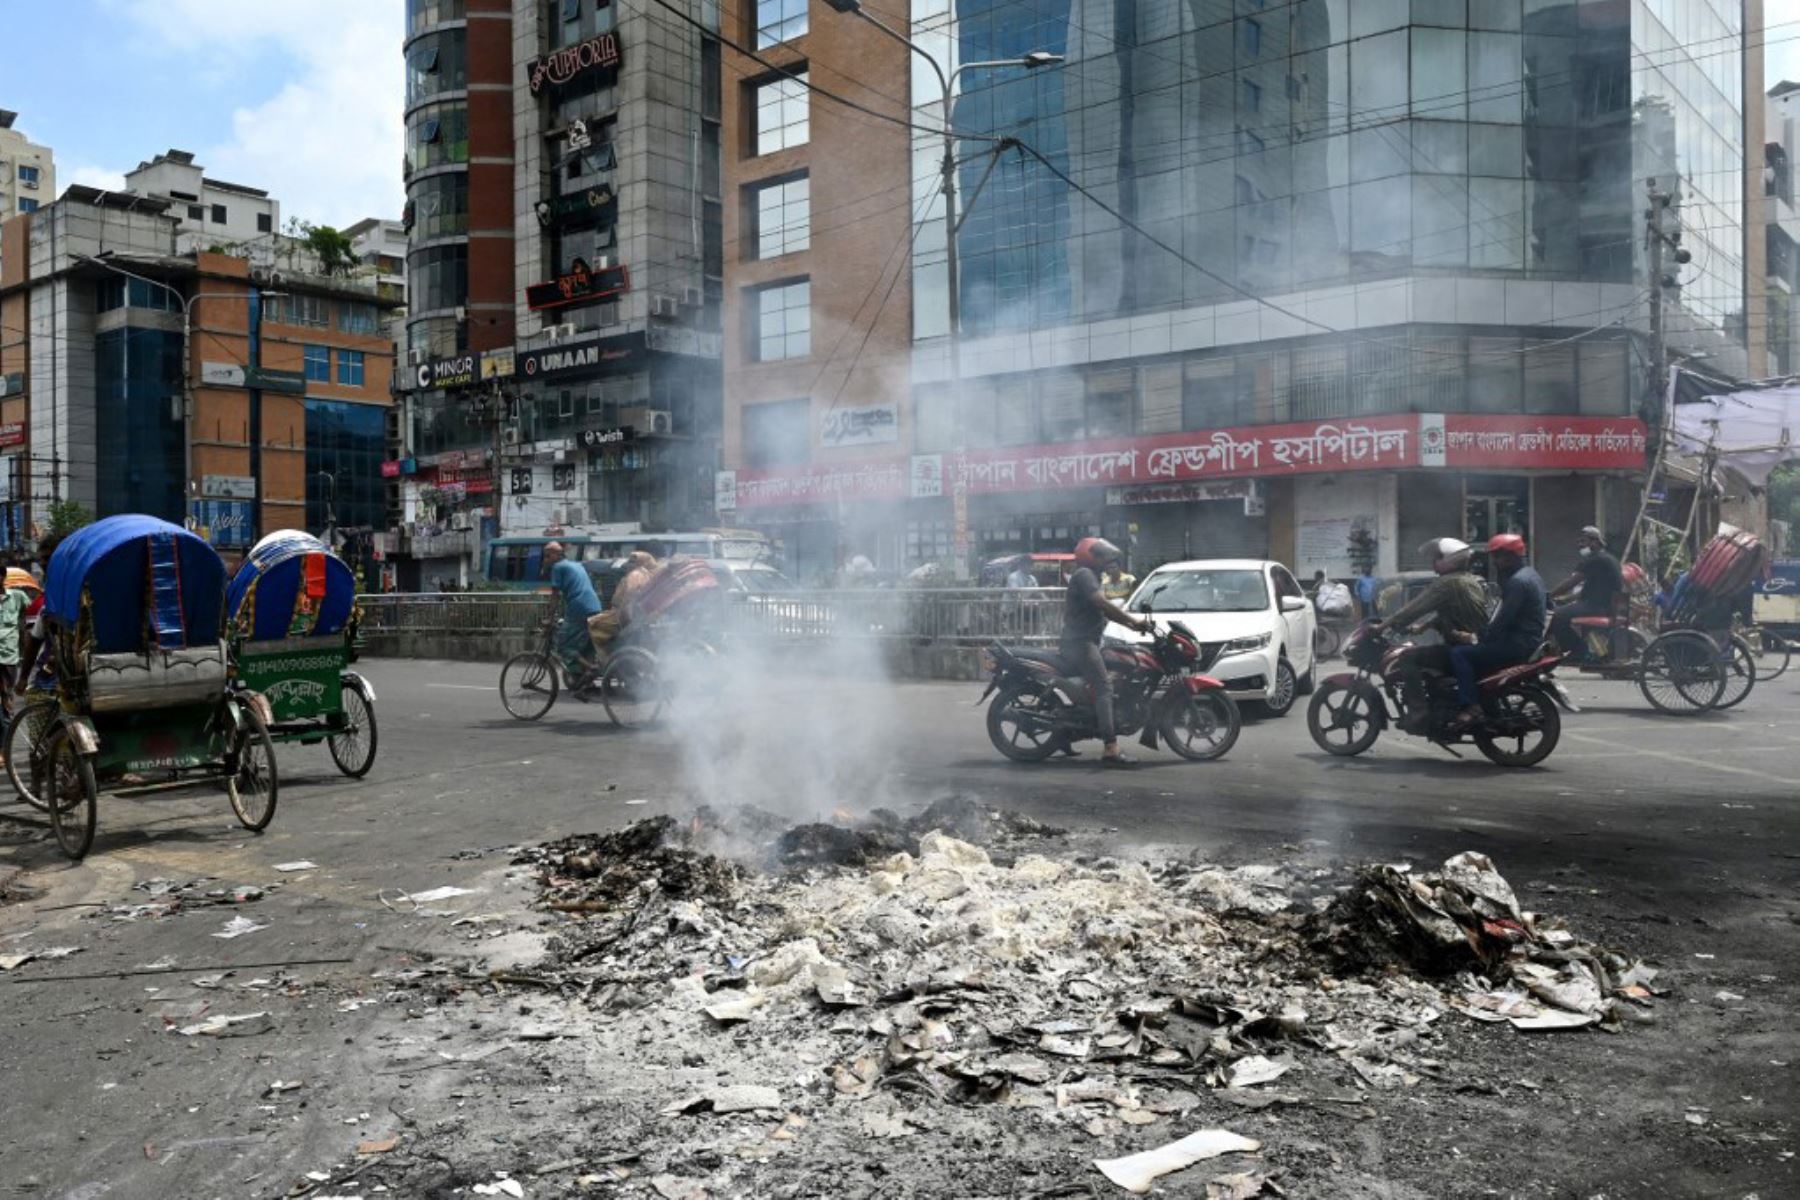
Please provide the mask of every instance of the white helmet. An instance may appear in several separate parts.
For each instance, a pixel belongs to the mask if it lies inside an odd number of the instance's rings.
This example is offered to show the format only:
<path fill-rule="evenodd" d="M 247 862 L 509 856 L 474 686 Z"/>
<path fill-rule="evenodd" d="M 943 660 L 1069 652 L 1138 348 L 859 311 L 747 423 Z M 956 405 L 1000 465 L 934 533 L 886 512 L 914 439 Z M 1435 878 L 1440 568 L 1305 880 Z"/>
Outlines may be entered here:
<path fill-rule="evenodd" d="M 1453 537 L 1429 539 L 1419 547 L 1420 554 L 1431 560 L 1435 571 L 1440 574 L 1448 574 L 1465 569 L 1471 559 L 1471 548 L 1469 544 Z"/>

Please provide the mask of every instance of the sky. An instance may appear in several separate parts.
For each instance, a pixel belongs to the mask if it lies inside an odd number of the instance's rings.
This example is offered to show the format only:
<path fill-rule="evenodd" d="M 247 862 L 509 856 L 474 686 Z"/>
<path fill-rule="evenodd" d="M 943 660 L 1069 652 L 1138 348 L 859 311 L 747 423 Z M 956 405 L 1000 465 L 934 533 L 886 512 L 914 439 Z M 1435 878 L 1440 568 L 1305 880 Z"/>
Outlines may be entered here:
<path fill-rule="evenodd" d="M 18 128 L 55 151 L 59 182 L 120 187 L 123 172 L 169 148 L 190 149 L 211 176 L 268 190 L 283 203 L 283 214 L 341 227 L 366 217 L 399 218 L 404 199 L 401 177 L 402 144 L 404 0 L 0 0 L 0 107 L 20 111 Z M 1773 14 L 1796 0 L 1770 0 L 1769 20 L 1787 25 L 1770 31 L 1766 72 L 1769 84 L 1800 77 L 1800 28 Z"/>
<path fill-rule="evenodd" d="M 74 183 L 119 188 L 124 172 L 172 147 L 192 151 L 209 176 L 267 190 L 282 203 L 282 214 L 341 227 L 366 217 L 400 218 L 402 205 L 404 0 L 0 0 L 0 107 L 20 112 L 15 127 L 54 150 L 59 188 Z"/>

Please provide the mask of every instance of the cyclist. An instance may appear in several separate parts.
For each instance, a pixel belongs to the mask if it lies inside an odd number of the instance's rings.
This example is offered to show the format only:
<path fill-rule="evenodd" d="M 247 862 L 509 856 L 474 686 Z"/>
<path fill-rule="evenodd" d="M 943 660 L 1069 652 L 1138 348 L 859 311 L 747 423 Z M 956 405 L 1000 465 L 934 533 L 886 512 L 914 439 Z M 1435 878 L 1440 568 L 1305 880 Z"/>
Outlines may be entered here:
<path fill-rule="evenodd" d="M 543 548 L 543 559 L 548 569 L 550 584 L 562 599 L 562 612 L 557 634 L 557 649 L 570 673 L 578 676 L 577 691 L 591 679 L 597 665 L 587 621 L 604 609 L 587 574 L 578 564 L 568 561 L 562 543 L 552 541 Z"/>

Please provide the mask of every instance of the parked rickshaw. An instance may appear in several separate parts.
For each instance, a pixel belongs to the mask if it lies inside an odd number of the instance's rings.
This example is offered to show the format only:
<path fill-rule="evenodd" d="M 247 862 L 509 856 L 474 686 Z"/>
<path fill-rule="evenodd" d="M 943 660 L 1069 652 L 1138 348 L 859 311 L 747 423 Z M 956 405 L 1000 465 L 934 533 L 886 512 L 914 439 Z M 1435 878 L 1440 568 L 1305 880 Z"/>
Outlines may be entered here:
<path fill-rule="evenodd" d="M 96 823 L 99 790 L 145 792 L 184 784 L 196 777 L 223 780 L 234 812 L 246 828 L 259 831 L 269 824 L 276 809 L 278 782 L 266 700 L 230 680 L 224 635 L 225 567 L 213 547 L 194 534 L 152 516 L 126 515 L 103 519 L 72 534 L 58 547 L 47 569 L 45 610 L 54 679 L 37 686 L 7 731 L 7 773 L 23 799 L 49 812 L 55 839 L 68 858 L 80 860 L 92 845 Z"/>
<path fill-rule="evenodd" d="M 276 743 L 326 744 L 335 764 L 344 775 L 359 779 L 371 769 L 378 749 L 374 688 L 352 669 L 357 618 L 355 577 L 350 567 L 317 538 L 300 530 L 281 530 L 267 536 L 254 546 L 229 586 L 226 598 L 237 682 L 266 698 L 273 712 L 271 734 Z"/>

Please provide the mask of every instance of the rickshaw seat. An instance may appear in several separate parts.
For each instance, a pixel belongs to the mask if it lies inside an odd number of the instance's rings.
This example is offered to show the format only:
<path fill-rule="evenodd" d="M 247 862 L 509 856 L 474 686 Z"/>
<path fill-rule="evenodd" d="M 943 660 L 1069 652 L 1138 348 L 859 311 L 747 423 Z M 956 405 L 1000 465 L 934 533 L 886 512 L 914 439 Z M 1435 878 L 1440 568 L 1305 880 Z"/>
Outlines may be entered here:
<path fill-rule="evenodd" d="M 1614 618 L 1607 616 L 1579 616 L 1571 619 L 1570 625 L 1577 628 L 1608 628 L 1614 624 Z"/>
<path fill-rule="evenodd" d="M 91 655 L 87 662 L 89 708 L 96 713 L 129 712 L 204 702 L 221 696 L 226 689 L 227 671 L 223 645 L 169 650 L 153 649 L 145 653 L 129 652 Z"/>

